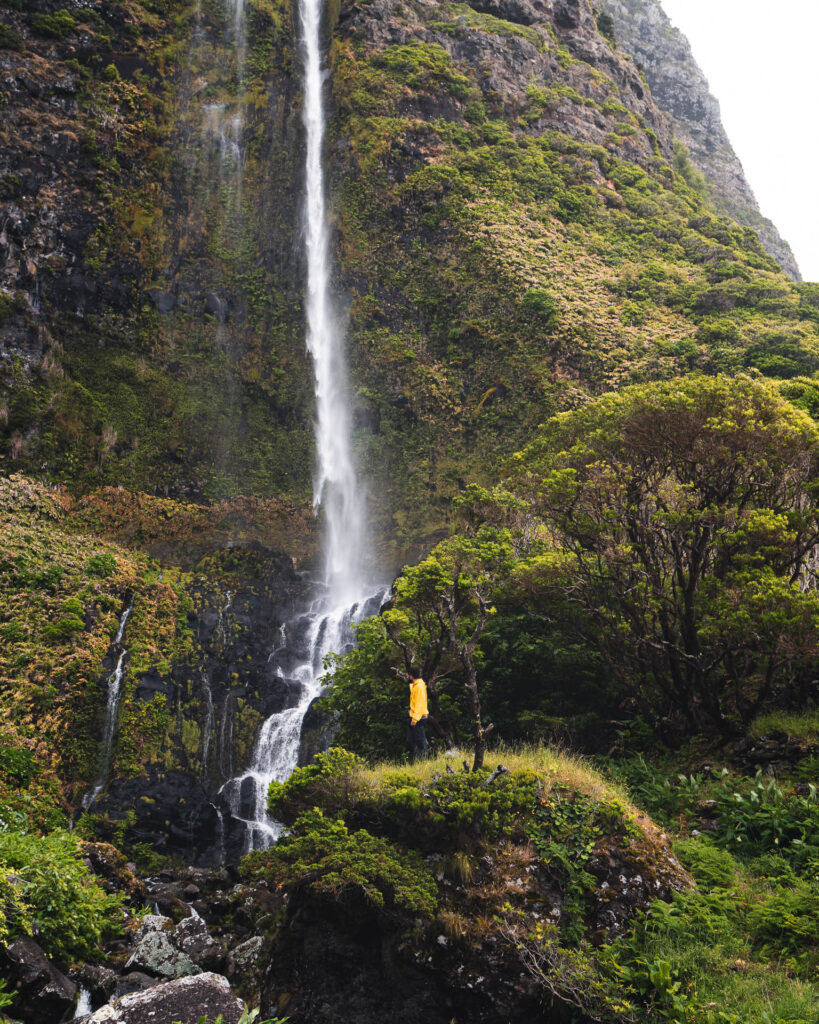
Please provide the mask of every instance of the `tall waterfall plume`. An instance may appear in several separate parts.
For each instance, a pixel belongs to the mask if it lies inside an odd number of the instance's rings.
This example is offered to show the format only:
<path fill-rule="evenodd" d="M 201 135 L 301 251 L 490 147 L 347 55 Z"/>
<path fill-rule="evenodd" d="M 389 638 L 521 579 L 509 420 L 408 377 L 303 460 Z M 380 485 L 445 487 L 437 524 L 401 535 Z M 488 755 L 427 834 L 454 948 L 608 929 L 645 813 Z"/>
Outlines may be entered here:
<path fill-rule="evenodd" d="M 330 252 L 322 155 L 326 124 L 323 94 L 324 76 L 321 41 L 322 0 L 300 0 L 301 43 L 304 72 L 304 98 L 303 117 L 306 139 L 305 181 L 305 232 L 307 267 L 306 323 L 307 346 L 313 360 L 315 377 L 317 460 L 313 505 L 324 509 L 326 526 L 325 551 L 325 576 L 332 604 L 348 604 L 360 598 L 364 585 L 365 525 L 364 504 L 351 450 L 351 428 L 343 334 L 333 308 L 330 287 Z"/>
<path fill-rule="evenodd" d="M 349 389 L 344 350 L 344 337 L 332 300 L 330 247 L 322 156 L 326 122 L 323 97 L 324 73 L 321 40 L 322 0 L 300 0 L 300 47 L 304 74 L 305 186 L 306 343 L 313 360 L 315 378 L 317 455 L 314 488 L 314 508 L 323 510 L 325 523 L 323 579 L 316 581 L 317 595 L 308 608 L 282 627 L 282 644 L 270 654 L 277 677 L 296 684 L 292 705 L 266 718 L 257 736 L 251 766 L 243 775 L 230 779 L 222 789 L 234 818 L 245 826 L 245 849 L 264 848 L 278 837 L 281 827 L 267 816 L 266 803 L 269 782 L 286 780 L 298 763 L 302 723 L 311 704 L 320 692 L 324 658 L 328 653 L 348 650 L 354 642 L 353 623 L 377 611 L 387 591 L 369 584 L 365 568 L 367 547 L 365 505 L 352 451 Z"/>

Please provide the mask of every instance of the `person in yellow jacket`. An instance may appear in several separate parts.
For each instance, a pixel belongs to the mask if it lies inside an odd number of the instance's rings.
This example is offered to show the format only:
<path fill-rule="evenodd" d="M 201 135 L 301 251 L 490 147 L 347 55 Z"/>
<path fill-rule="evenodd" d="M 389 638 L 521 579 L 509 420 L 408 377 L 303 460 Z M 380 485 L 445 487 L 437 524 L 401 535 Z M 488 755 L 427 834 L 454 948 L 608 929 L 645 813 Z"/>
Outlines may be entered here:
<path fill-rule="evenodd" d="M 409 720 L 407 739 L 411 760 L 425 758 L 428 753 L 428 747 L 424 724 L 428 716 L 427 693 L 425 681 L 419 677 L 414 677 L 408 674 L 406 677 L 409 682 L 410 697 Z"/>

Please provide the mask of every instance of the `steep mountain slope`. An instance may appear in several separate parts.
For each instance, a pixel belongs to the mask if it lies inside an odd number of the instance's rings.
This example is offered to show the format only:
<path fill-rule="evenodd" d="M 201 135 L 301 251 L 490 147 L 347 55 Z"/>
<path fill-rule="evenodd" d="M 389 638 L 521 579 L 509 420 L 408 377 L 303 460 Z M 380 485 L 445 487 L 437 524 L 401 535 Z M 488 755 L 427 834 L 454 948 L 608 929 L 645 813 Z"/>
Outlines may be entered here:
<path fill-rule="evenodd" d="M 404 542 L 433 531 L 453 493 L 515 446 L 548 412 L 581 402 L 584 395 L 635 381 L 688 372 L 756 366 L 775 375 L 812 371 L 816 364 L 816 311 L 764 252 L 755 233 L 711 212 L 699 177 L 684 165 L 675 173 L 669 127 L 633 63 L 601 34 L 587 0 L 485 4 L 375 2 L 342 7 L 333 45 L 333 93 L 336 105 L 331 165 L 337 199 L 340 267 L 351 298 L 351 337 L 370 437 L 361 434 L 378 495 L 386 495 L 392 520 L 383 532 Z"/>
<path fill-rule="evenodd" d="M 601 34 L 588 0 L 500 0 L 496 3 L 396 3 L 342 4 L 331 17 L 334 118 L 328 156 L 335 212 L 339 291 L 348 298 L 360 454 L 388 563 L 395 564 L 440 529 L 450 494 L 513 448 L 546 413 L 618 383 L 688 370 L 760 365 L 760 346 L 780 353 L 760 368 L 776 374 L 812 371 L 816 347 L 810 302 L 785 280 L 749 231 L 710 213 L 703 199 L 674 169 L 670 128 L 634 65 Z M 4 25 L 3 304 L 2 455 L 6 469 L 37 471 L 81 490 L 108 483 L 201 500 L 243 493 L 309 498 L 312 398 L 301 323 L 299 82 L 293 64 L 293 11 L 290 4 L 247 0 L 247 40 L 236 40 L 232 3 L 215 2 L 182 9 L 164 2 L 113 4 L 99 0 L 61 14 L 56 2 L 40 0 L 22 10 L 15 0 L 0 8 Z"/>
<path fill-rule="evenodd" d="M 659 0 L 603 0 L 603 8 L 613 19 L 616 42 L 643 70 L 656 102 L 672 119 L 674 133 L 688 148 L 693 163 L 705 176 L 711 188 L 712 201 L 718 211 L 757 231 L 765 248 L 789 276 L 798 281 L 801 277 L 793 252 L 773 223 L 762 215 L 752 189 L 721 121 L 719 102 L 711 93 L 705 76 L 697 64 L 686 37 L 669 21 Z"/>
<path fill-rule="evenodd" d="M 2 150 L 2 304 L 4 457 L 8 465 L 41 469 L 80 488 L 106 483 L 199 498 L 241 493 L 309 495 L 312 444 L 310 372 L 300 324 L 301 272 L 297 246 L 298 184 L 297 80 L 292 76 L 290 11 L 266 0 L 248 6 L 248 45 L 237 51 L 228 4 L 91 3 L 62 8 L 50 0 L 15 3 L 0 6 L 4 30 L 0 82 L 4 107 Z"/>
<path fill-rule="evenodd" d="M 316 546 L 308 506 L 312 460 L 312 384 L 303 343 L 300 241 L 301 91 L 294 63 L 294 8 L 271 0 L 246 0 L 247 38 L 237 39 L 233 3 L 94 2 L 64 10 L 50 0 L 27 4 L 0 4 L 4 98 L 0 414 L 2 470 L 42 477 L 35 502 L 20 481 L 5 491 L 1 563 L 10 581 L 2 607 L 3 636 L 19 648 L 3 654 L 7 746 L 42 758 L 42 795 L 63 784 L 63 808 L 72 811 L 93 781 L 108 680 L 117 662 L 116 619 L 137 594 L 130 643 L 139 645 L 123 676 L 123 728 L 115 739 L 111 812 L 126 829 L 125 807 L 176 770 L 184 777 L 135 831 L 147 842 L 181 804 L 205 806 L 231 770 L 246 763 L 253 726 L 287 687 L 270 694 L 265 655 L 298 588 L 290 566 L 308 564 Z M 762 248 L 756 233 L 712 212 L 690 167 L 675 171 L 671 130 L 635 66 L 602 35 L 588 0 L 489 0 L 473 4 L 377 0 L 328 9 L 331 119 L 327 150 L 339 295 L 345 298 L 356 408 L 356 440 L 386 568 L 414 557 L 446 528 L 451 498 L 469 481 L 494 479 L 499 459 L 521 447 L 546 416 L 628 382 L 752 367 L 771 376 L 793 377 L 819 368 L 819 292 L 790 282 Z M 107 551 L 118 566 L 103 586 L 87 566 Z M 64 759 L 54 759 L 40 741 L 64 736 Z M 71 570 L 52 580 L 47 563 L 66 556 Z M 144 744 L 134 739 L 148 716 L 153 724 Z"/>

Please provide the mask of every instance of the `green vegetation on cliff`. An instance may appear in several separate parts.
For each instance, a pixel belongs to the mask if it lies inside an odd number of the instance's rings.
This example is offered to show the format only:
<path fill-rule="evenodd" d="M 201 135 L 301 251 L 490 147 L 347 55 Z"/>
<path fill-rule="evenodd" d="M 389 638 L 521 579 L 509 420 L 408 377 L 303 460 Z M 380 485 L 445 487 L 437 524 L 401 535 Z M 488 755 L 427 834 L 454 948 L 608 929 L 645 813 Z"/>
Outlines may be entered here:
<path fill-rule="evenodd" d="M 444 757 L 411 766 L 380 764 L 370 768 L 345 750 L 333 749 L 270 790 L 270 808 L 292 831 L 273 850 L 256 852 L 244 862 L 244 874 L 287 889 L 292 907 L 316 899 L 328 916 L 339 906 L 346 928 L 379 927 L 398 934 L 401 953 L 463 992 L 483 982 L 476 974 L 490 966 L 509 984 L 515 976 L 533 979 L 558 1015 L 574 1006 L 579 1020 L 639 1024 L 659 1020 L 675 1024 L 744 1024 L 759 1021 L 805 1024 L 813 1019 L 819 994 L 813 975 L 816 964 L 815 823 L 818 803 L 767 788 L 729 796 L 737 781 L 721 776 L 703 786 L 719 803 L 722 829 L 713 839 L 689 833 L 699 814 L 694 803 L 677 821 L 673 854 L 666 836 L 638 811 L 623 792 L 575 758 L 549 750 L 502 751 L 505 769 L 453 772 L 456 759 Z M 763 834 L 779 817 L 775 807 L 788 807 L 811 852 L 802 860 L 798 842 L 767 846 Z M 644 768 L 632 774 L 632 784 L 662 788 L 662 778 Z M 664 816 L 670 804 L 655 797 L 652 809 Z M 693 778 L 686 791 L 697 800 Z"/>

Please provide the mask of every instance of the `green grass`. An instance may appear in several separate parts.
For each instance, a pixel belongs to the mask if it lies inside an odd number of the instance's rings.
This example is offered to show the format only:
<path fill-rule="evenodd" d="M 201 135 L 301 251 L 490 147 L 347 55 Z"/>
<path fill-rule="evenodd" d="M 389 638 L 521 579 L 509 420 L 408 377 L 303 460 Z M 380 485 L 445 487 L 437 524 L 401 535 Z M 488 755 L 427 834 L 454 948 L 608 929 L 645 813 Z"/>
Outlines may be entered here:
<path fill-rule="evenodd" d="M 750 726 L 749 733 L 753 738 L 758 739 L 775 732 L 786 733 L 789 737 L 813 741 L 819 740 L 819 710 L 815 711 L 799 712 L 775 711 L 757 718 Z"/>
<path fill-rule="evenodd" d="M 816 982 L 817 951 L 816 892 L 809 883 L 793 880 L 787 887 L 753 873 L 722 851 L 713 850 L 706 840 L 687 839 L 675 843 L 676 852 L 698 878 L 698 892 L 678 895 L 671 907 L 659 907 L 639 929 L 639 942 L 630 942 L 648 962 L 667 961 L 690 1001 L 700 1007 L 692 1021 L 728 1021 L 744 1024 L 812 1024 L 819 1013 L 819 986 Z M 721 884 L 716 884 L 708 867 L 717 856 L 721 862 Z M 794 929 L 805 931 L 803 941 L 794 941 Z M 787 900 L 791 912 L 783 914 L 783 899 Z"/>

